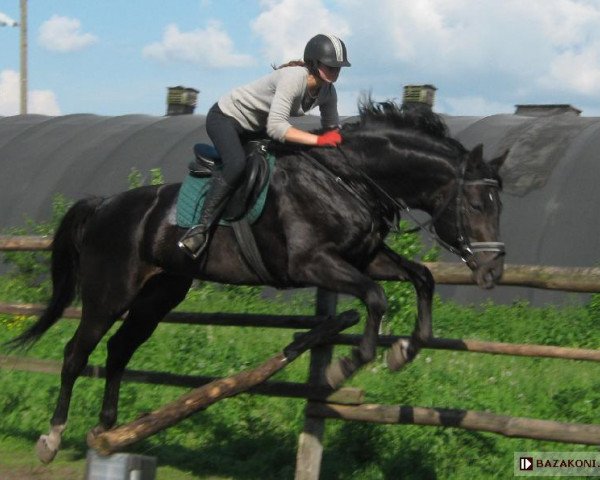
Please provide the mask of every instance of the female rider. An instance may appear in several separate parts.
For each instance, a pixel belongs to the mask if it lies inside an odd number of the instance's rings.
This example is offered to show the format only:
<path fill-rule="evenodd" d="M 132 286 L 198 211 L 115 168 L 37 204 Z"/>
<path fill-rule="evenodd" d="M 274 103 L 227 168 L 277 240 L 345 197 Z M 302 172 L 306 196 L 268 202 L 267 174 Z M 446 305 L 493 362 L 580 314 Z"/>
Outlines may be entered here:
<path fill-rule="evenodd" d="M 295 61 L 281 66 L 269 75 L 247 85 L 235 89 L 222 97 L 209 110 L 206 120 L 207 133 L 221 157 L 222 169 L 214 171 L 200 217 L 199 224 L 189 229 L 177 244 L 193 259 L 198 259 L 208 245 L 210 230 L 217 223 L 230 195 L 245 172 L 246 156 L 240 135 L 249 132 L 257 132 L 265 130 L 268 136 L 278 141 L 317 146 L 338 146 L 342 140 L 338 130 L 339 122 L 336 91 L 333 84 L 337 79 L 342 66 L 350 66 L 344 42 L 332 35 L 319 34 L 310 39 L 305 47 L 303 61 Z M 290 117 L 302 115 L 317 105 L 320 110 L 322 127 L 326 132 L 319 136 L 292 126 L 289 122 Z"/>

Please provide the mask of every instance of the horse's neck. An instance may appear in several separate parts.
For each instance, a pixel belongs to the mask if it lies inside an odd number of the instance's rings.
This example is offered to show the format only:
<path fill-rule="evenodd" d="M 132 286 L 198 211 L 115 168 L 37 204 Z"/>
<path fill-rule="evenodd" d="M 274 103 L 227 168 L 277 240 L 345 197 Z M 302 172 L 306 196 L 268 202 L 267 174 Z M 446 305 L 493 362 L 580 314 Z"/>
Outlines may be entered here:
<path fill-rule="evenodd" d="M 455 170 L 451 163 L 440 158 L 433 158 L 413 152 L 409 152 L 404 156 L 393 159 L 385 159 L 381 158 L 375 159 L 363 155 L 358 159 L 356 167 L 359 168 L 393 197 L 400 198 L 410 207 L 429 211 L 435 208 L 435 197 L 437 192 L 447 186 L 455 177 Z"/>

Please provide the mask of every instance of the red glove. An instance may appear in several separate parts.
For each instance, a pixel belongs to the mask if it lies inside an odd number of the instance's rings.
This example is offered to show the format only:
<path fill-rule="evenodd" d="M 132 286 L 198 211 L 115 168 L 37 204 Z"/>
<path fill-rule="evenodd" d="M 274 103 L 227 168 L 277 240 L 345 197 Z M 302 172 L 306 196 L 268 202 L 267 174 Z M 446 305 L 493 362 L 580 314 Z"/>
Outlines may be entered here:
<path fill-rule="evenodd" d="M 317 146 L 336 147 L 342 143 L 342 138 L 338 130 L 331 130 L 317 137 Z"/>

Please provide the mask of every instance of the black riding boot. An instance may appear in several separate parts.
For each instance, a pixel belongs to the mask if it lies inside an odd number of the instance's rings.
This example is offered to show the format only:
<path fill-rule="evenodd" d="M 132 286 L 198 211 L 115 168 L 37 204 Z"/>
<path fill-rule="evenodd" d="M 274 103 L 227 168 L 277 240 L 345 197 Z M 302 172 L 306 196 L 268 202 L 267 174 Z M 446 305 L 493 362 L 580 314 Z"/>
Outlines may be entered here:
<path fill-rule="evenodd" d="M 178 246 L 188 255 L 194 259 L 198 259 L 207 246 L 211 227 L 218 222 L 221 214 L 225 207 L 233 190 L 231 186 L 227 184 L 221 176 L 217 174 L 211 180 L 209 189 L 207 193 L 198 225 L 193 227 L 188 230 L 178 243 Z"/>

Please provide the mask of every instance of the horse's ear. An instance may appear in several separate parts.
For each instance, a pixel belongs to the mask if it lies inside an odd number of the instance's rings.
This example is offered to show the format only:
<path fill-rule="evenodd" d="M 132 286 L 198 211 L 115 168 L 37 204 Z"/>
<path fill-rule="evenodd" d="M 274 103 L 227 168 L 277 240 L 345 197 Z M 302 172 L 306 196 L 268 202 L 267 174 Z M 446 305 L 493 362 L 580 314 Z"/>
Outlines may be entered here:
<path fill-rule="evenodd" d="M 497 174 L 504 163 L 509 153 L 509 149 L 506 149 L 504 153 L 490 161 L 489 164 L 493 169 Z"/>
<path fill-rule="evenodd" d="M 474 165 L 483 161 L 483 144 L 478 144 L 477 146 L 472 149 L 469 153 L 469 157 L 468 160 L 470 164 Z"/>

